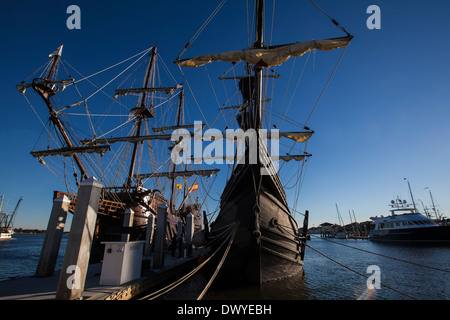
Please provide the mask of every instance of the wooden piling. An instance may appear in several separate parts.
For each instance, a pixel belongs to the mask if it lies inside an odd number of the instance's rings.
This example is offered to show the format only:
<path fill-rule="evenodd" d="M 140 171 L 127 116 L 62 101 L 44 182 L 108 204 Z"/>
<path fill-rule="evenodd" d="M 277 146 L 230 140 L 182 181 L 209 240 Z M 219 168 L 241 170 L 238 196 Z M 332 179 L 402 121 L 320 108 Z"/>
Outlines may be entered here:
<path fill-rule="evenodd" d="M 155 222 L 155 217 L 151 212 L 148 217 L 148 220 L 146 234 L 146 238 L 144 246 L 144 256 L 148 257 L 149 256 L 151 255 L 151 251 L 152 247 L 154 230 Z"/>
<path fill-rule="evenodd" d="M 52 211 L 49 219 L 46 233 L 35 275 L 37 277 L 48 277 L 53 275 L 63 234 L 68 211 L 69 209 L 70 199 L 64 195 L 54 199 Z"/>
<path fill-rule="evenodd" d="M 81 298 L 83 293 L 89 261 L 91 246 L 95 229 L 97 216 L 98 206 L 103 185 L 97 181 L 93 176 L 81 182 L 78 194 L 77 201 L 63 263 L 56 293 L 56 299 L 65 300 L 72 300 Z"/>
<path fill-rule="evenodd" d="M 185 238 L 186 244 L 186 253 L 187 257 L 191 257 L 192 255 L 192 239 L 194 231 L 194 218 L 192 214 L 190 213 L 189 213 L 186 218 Z"/>
<path fill-rule="evenodd" d="M 131 228 L 133 226 L 134 212 L 132 209 L 127 209 L 124 214 L 124 216 L 123 227 L 127 228 Z M 121 241 L 126 242 L 128 242 L 130 238 L 130 233 L 123 233 L 121 236 Z"/>
<path fill-rule="evenodd" d="M 165 248 L 165 243 L 168 212 L 168 207 L 166 203 L 162 203 L 158 206 L 157 213 L 156 225 L 155 236 L 155 243 L 153 263 L 153 268 L 160 268 L 164 266 Z"/>

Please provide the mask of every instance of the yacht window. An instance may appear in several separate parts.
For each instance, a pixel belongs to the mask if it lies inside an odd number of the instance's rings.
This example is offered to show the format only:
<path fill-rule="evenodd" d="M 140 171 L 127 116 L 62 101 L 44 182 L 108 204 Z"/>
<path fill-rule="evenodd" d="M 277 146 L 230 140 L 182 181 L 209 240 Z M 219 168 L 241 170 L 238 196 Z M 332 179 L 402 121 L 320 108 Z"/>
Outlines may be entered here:
<path fill-rule="evenodd" d="M 395 224 L 396 226 L 400 226 L 400 222 L 396 222 Z"/>

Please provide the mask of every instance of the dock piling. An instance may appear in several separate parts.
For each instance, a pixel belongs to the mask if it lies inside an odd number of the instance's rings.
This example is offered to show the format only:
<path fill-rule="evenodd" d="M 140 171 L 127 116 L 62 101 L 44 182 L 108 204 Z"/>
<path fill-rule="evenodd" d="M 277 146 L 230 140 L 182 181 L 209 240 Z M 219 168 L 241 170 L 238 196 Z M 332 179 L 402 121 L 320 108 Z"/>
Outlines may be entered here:
<path fill-rule="evenodd" d="M 134 212 L 132 209 L 127 209 L 124 214 L 124 216 L 123 227 L 127 228 L 131 228 L 133 226 Z M 123 233 L 121 236 L 121 241 L 124 242 L 128 242 L 130 238 L 130 234 L 128 233 Z"/>
<path fill-rule="evenodd" d="M 51 214 L 49 219 L 46 233 L 35 275 L 37 277 L 48 277 L 53 275 L 63 234 L 70 202 L 69 198 L 65 195 L 54 199 Z"/>
<path fill-rule="evenodd" d="M 165 246 L 166 230 L 167 226 L 168 208 L 167 204 L 162 203 L 158 206 L 157 213 L 156 225 L 155 236 L 155 245 L 153 263 L 153 268 L 160 268 L 164 266 Z"/>
<path fill-rule="evenodd" d="M 98 207 L 101 193 L 103 185 L 92 177 L 81 182 L 78 192 L 78 196 L 69 236 L 55 298 L 59 300 L 73 300 L 81 298 L 83 293 L 89 261 L 91 245 L 93 240 L 96 223 Z"/>
<path fill-rule="evenodd" d="M 146 234 L 146 238 L 144 246 L 144 256 L 148 257 L 151 255 L 151 251 L 152 247 L 154 230 L 155 222 L 155 217 L 151 212 L 148 217 L 148 220 Z"/>
<path fill-rule="evenodd" d="M 186 218 L 186 228 L 185 233 L 186 249 L 186 253 L 187 257 L 191 257 L 192 255 L 192 239 L 194 231 L 194 218 L 192 214 L 193 213 L 189 213 Z"/>

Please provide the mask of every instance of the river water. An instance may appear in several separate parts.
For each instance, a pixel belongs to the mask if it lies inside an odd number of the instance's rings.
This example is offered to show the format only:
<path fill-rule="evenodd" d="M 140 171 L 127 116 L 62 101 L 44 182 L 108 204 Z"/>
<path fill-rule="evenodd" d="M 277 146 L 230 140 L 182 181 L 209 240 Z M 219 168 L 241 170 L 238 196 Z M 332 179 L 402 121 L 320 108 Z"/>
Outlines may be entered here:
<path fill-rule="evenodd" d="M 313 236 L 306 251 L 304 271 L 293 277 L 264 284 L 260 286 L 248 286 L 235 288 L 211 287 L 204 297 L 205 300 L 232 299 L 256 300 L 260 299 L 277 300 L 407 300 L 415 298 L 425 300 L 450 300 L 450 246 L 434 246 L 381 244 L 363 240 L 321 239 Z M 15 234 L 11 240 L 0 241 L 0 281 L 13 277 L 33 275 L 37 265 L 44 235 Z M 56 269 L 61 268 L 68 236 L 64 234 Z M 368 281 L 367 277 L 379 279 L 381 283 L 380 289 L 368 289 Z M 186 293 L 190 290 L 185 287 L 180 294 L 169 295 L 166 299 L 184 299 L 191 298 Z M 197 279 L 190 286 L 200 285 L 205 282 Z M 385 256 L 416 263 L 412 264 L 384 257 Z"/>

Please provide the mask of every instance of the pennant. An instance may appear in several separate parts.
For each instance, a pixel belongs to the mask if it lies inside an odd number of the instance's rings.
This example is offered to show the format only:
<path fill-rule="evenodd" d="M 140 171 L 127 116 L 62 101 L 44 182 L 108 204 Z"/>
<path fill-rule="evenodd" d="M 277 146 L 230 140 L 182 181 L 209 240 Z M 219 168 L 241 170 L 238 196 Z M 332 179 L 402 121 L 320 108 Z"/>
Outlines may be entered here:
<path fill-rule="evenodd" d="M 192 190 L 193 191 L 197 191 L 198 189 L 198 183 L 197 183 L 193 185 Z"/>
<path fill-rule="evenodd" d="M 63 47 L 63 45 L 61 45 L 61 46 L 54 50 L 49 56 L 50 57 L 57 56 L 61 56 Z"/>
<path fill-rule="evenodd" d="M 176 189 L 182 189 L 182 184 L 177 184 L 176 187 Z"/>

